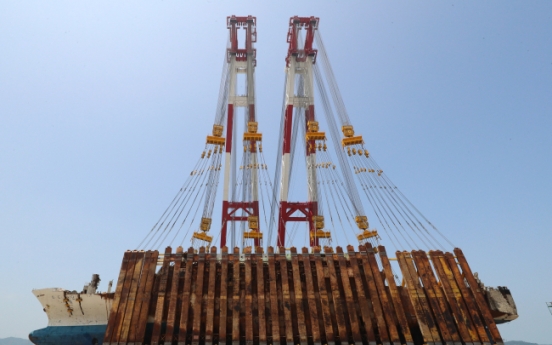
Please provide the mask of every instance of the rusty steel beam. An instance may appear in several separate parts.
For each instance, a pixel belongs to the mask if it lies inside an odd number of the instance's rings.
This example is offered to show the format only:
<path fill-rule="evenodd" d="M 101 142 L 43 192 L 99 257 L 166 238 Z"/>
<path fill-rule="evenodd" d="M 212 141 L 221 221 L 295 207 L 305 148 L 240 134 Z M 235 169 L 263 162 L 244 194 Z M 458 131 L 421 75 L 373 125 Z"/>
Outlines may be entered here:
<path fill-rule="evenodd" d="M 482 294 L 462 252 L 455 249 L 456 259 L 452 253 L 418 251 L 396 253 L 403 284 L 397 285 L 390 261 L 383 245 L 376 249 L 369 246 L 359 246 L 358 252 L 348 245 L 346 253 L 341 247 L 309 250 L 305 247 L 300 250 L 269 247 L 266 254 L 260 247 L 243 250 L 223 248 L 219 254 L 215 247 L 183 250 L 180 246 L 174 253 L 170 247 L 165 250 L 160 270 L 156 272 L 159 255 L 157 251 L 127 251 L 123 259 L 103 344 L 137 344 L 224 345 L 229 341 L 234 345 L 289 345 L 356 344 L 411 345 L 434 344 L 501 345 L 502 340 Z M 375 257 L 378 252 L 382 267 Z"/>

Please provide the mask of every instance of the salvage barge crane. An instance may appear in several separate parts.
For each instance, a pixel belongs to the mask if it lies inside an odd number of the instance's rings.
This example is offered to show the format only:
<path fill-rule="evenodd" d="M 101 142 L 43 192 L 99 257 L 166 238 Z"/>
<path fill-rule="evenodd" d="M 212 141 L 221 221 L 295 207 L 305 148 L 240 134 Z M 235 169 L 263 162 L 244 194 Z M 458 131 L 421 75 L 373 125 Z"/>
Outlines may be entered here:
<path fill-rule="evenodd" d="M 225 58 L 218 104 L 212 134 L 207 136 L 205 147 L 189 177 L 163 215 L 135 251 L 127 251 L 124 256 L 103 344 L 299 344 L 303 345 L 336 344 L 504 344 L 496 324 L 518 316 L 504 313 L 497 317 L 485 289 L 471 269 L 462 251 L 457 248 L 447 251 L 439 241 L 450 242 L 409 202 L 383 172 L 365 147 L 363 137 L 357 134 L 348 116 L 318 29 L 319 19 L 315 17 L 292 17 L 289 22 L 285 93 L 275 174 L 271 182 L 262 149 L 262 138 L 255 110 L 256 18 L 230 16 L 227 20 L 229 43 Z M 362 202 L 364 196 L 370 205 L 376 222 L 396 249 L 395 258 L 389 257 L 377 230 L 370 227 Z M 220 232 L 211 232 L 213 212 L 221 169 L 224 173 Z M 308 247 L 296 248 L 297 223 L 306 227 Z M 306 189 L 292 187 L 294 175 L 306 175 Z M 245 47 L 239 48 L 238 30 L 245 30 Z M 240 126 L 243 130 L 243 152 L 237 145 Z M 498 295 L 511 298 L 507 289 L 501 289 Z M 185 251 L 182 245 L 186 239 L 193 245 Z M 358 240 L 357 247 L 340 241 Z M 315 109 L 315 93 L 322 106 Z M 212 244 L 220 241 L 220 250 Z M 329 130 L 329 141 L 324 128 Z"/>

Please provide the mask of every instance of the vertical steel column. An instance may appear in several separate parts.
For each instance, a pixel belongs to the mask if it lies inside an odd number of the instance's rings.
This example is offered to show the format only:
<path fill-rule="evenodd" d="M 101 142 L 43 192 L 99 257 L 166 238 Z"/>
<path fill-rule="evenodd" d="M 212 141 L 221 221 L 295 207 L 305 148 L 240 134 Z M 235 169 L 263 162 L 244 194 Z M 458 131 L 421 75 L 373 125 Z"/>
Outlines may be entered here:
<path fill-rule="evenodd" d="M 313 217 L 318 215 L 318 197 L 316 171 L 316 148 L 314 139 L 307 141 L 305 154 L 307 166 L 308 201 L 300 203 L 296 202 L 289 202 L 288 198 L 291 166 L 291 152 L 293 117 L 293 111 L 294 107 L 305 109 L 305 127 L 308 132 L 308 121 L 315 121 L 314 102 L 313 75 L 312 66 L 315 62 L 316 50 L 312 47 L 314 32 L 317 28 L 319 19 L 314 17 L 291 17 L 287 40 L 289 44 L 288 53 L 286 60 L 287 64 L 286 71 L 287 76 L 283 141 L 280 194 L 280 207 L 278 221 L 278 229 L 277 246 L 285 246 L 286 222 L 291 221 L 306 221 L 309 225 L 309 231 L 312 235 L 316 230 Z M 302 27 L 307 31 L 303 49 L 299 49 L 298 32 Z M 303 77 L 303 90 L 295 90 L 295 78 L 297 72 Z M 315 237 L 311 237 L 310 246 L 317 246 L 319 240 Z M 300 212 L 302 216 L 292 215 L 296 212 Z"/>
<path fill-rule="evenodd" d="M 243 17 L 232 16 L 227 18 L 227 26 L 230 32 L 230 47 L 227 52 L 230 66 L 230 78 L 227 119 L 226 150 L 224 173 L 224 184 L 222 208 L 221 247 L 226 246 L 227 238 L 228 221 L 247 221 L 247 217 L 237 216 L 235 212 L 242 211 L 251 216 L 259 217 L 258 184 L 258 177 L 256 169 L 251 169 L 252 181 L 251 196 L 250 200 L 237 201 L 229 200 L 233 187 L 229 178 L 237 173 L 232 170 L 232 161 L 236 153 L 232 151 L 233 130 L 234 116 L 234 109 L 241 107 L 246 108 L 248 113 L 248 121 L 255 122 L 254 72 L 256 62 L 256 54 L 253 44 L 256 40 L 256 18 L 251 16 Z M 237 74 L 245 72 L 247 76 L 247 86 L 246 95 L 238 95 L 236 91 Z M 250 152 L 243 152 L 250 155 L 251 164 L 257 164 L 256 141 L 250 141 Z M 237 31 L 241 26 L 246 31 L 245 48 L 240 50 Z M 255 238 L 255 247 L 261 243 Z"/>

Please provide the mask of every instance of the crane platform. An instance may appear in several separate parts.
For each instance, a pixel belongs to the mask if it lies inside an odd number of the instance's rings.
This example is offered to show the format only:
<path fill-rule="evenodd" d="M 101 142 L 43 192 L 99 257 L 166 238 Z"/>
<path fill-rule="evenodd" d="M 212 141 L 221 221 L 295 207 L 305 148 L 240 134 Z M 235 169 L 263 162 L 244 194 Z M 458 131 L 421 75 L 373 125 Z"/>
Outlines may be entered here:
<path fill-rule="evenodd" d="M 271 248 L 264 252 L 261 247 L 230 251 L 225 246 L 219 253 L 215 247 L 184 250 L 180 246 L 174 253 L 169 246 L 162 255 L 157 251 L 127 251 L 124 255 L 112 309 L 103 344 L 206 344 L 260 345 L 377 344 L 503 344 L 502 340 L 484 295 L 461 250 L 457 248 L 452 252 L 397 251 L 396 258 L 389 258 L 384 246 L 372 247 L 368 244 L 355 250 L 353 246 L 319 249 Z M 393 271 L 391 260 L 397 260 L 401 272 Z"/>

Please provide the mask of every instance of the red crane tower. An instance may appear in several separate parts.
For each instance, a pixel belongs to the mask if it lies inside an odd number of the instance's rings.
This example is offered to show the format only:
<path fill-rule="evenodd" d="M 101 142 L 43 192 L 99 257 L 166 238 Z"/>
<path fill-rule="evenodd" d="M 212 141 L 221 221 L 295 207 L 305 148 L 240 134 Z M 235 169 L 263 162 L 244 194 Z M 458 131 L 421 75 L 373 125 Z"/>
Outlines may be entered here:
<path fill-rule="evenodd" d="M 330 232 L 324 230 L 324 220 L 323 209 L 319 204 L 319 198 L 317 168 L 321 166 L 317 161 L 317 149 L 326 151 L 326 133 L 319 131 L 319 123 L 316 116 L 314 102 L 315 98 L 314 79 L 316 58 L 319 50 L 312 48 L 318 27 L 319 17 L 295 17 L 290 18 L 287 39 L 289 45 L 286 60 L 286 80 L 283 137 L 280 190 L 280 206 L 279 210 L 277 246 L 285 246 L 286 228 L 286 222 L 308 222 L 309 235 L 311 247 L 319 245 L 319 240 L 332 238 Z M 300 118 L 294 115 L 294 110 L 304 110 L 304 117 L 305 139 L 305 157 L 306 161 L 308 198 L 306 202 L 293 202 L 289 201 L 290 178 L 292 161 L 291 156 L 293 141 L 292 132 L 293 122 Z M 350 201 L 354 209 L 356 223 L 361 230 L 365 230 L 368 226 L 367 219 L 358 200 L 357 192 L 353 187 L 347 185 Z M 345 176 L 350 175 L 348 163 L 341 168 Z M 302 29 L 305 33 L 303 40 Z M 361 138 L 358 143 L 363 143 Z M 353 126 L 344 126 L 348 128 Z"/>
<path fill-rule="evenodd" d="M 248 163 L 256 166 L 257 162 L 257 142 L 262 141 L 262 134 L 257 132 L 257 124 L 255 116 L 254 74 L 256 62 L 256 51 L 253 46 L 256 41 L 256 18 L 251 16 L 244 17 L 230 16 L 227 20 L 227 26 L 230 32 L 230 47 L 227 51 L 227 57 L 229 65 L 230 87 L 228 97 L 226 140 L 222 210 L 221 247 L 226 246 L 228 222 L 248 221 L 249 227 L 252 231 L 244 233 L 244 237 L 254 239 L 255 246 L 259 246 L 262 235 L 259 228 L 259 208 L 257 174 L 257 169 L 251 169 L 251 188 L 247 196 L 242 193 L 242 200 L 238 201 L 230 197 L 231 187 L 231 175 L 235 175 L 235 157 L 233 157 L 233 139 L 235 120 L 234 116 L 236 108 L 245 108 L 248 122 L 247 131 L 244 135 L 244 154 L 248 155 Z M 246 74 L 246 85 L 245 94 L 237 94 L 237 87 L 238 74 Z M 245 30 L 245 47 L 239 49 L 238 32 L 240 28 Z"/>
<path fill-rule="evenodd" d="M 318 215 L 318 201 L 315 164 L 316 160 L 315 140 L 325 140 L 325 134 L 321 132 L 307 138 L 306 152 L 308 189 L 308 202 L 290 202 L 288 198 L 291 164 L 290 156 L 292 144 L 292 134 L 293 112 L 294 108 L 304 108 L 307 129 L 310 127 L 317 130 L 318 124 L 315 120 L 313 79 L 312 66 L 315 62 L 317 50 L 313 48 L 314 31 L 317 27 L 319 18 L 314 17 L 291 17 L 287 39 L 289 47 L 286 59 L 286 79 L 284 132 L 282 156 L 280 200 L 280 205 L 278 221 L 278 229 L 277 246 L 284 246 L 285 241 L 286 223 L 290 221 L 301 221 L 308 222 L 310 235 L 316 234 L 316 229 L 323 229 L 323 216 Z M 299 31 L 303 28 L 306 32 L 305 42 L 299 42 Z M 301 87 L 296 87 L 295 78 L 298 73 L 303 80 Z M 311 236 L 311 246 L 318 245 L 318 237 Z"/>

